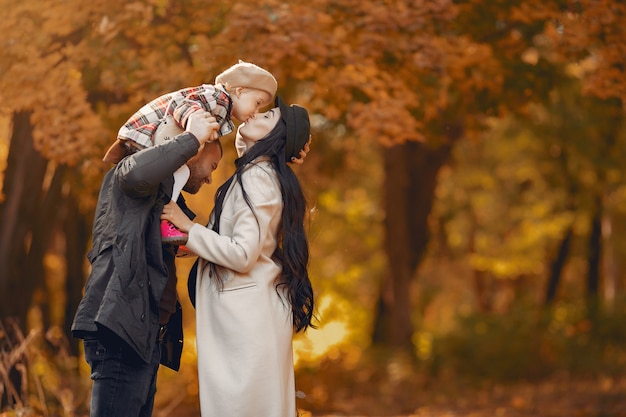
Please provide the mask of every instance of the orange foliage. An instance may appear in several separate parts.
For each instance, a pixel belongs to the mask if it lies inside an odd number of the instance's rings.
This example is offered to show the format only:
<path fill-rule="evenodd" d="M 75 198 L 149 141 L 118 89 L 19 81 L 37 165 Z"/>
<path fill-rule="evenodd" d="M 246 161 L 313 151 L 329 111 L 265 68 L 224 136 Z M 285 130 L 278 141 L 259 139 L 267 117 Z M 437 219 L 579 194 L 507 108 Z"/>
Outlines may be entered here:
<path fill-rule="evenodd" d="M 407 2 L 384 2 L 374 3 L 351 1 L 331 2 L 319 0 L 300 4 L 280 4 L 270 1 L 261 2 L 255 10 L 242 6 L 234 6 L 229 17 L 230 24 L 217 38 L 219 43 L 230 43 L 240 47 L 226 52 L 232 61 L 238 56 L 245 58 L 254 53 L 275 72 L 279 81 L 279 90 L 307 103 L 315 111 L 331 120 L 343 121 L 364 141 L 379 140 L 384 143 L 394 143 L 409 140 L 424 140 L 422 117 L 427 112 L 422 108 L 436 108 L 440 102 L 430 99 L 429 95 L 440 97 L 439 91 L 430 92 L 424 82 L 433 72 L 444 73 L 450 68 L 443 68 L 442 55 L 434 26 L 454 17 L 454 7 L 447 1 L 419 3 L 419 7 L 413 7 Z M 295 88 L 290 80 L 306 81 Z M 448 49 L 453 49 L 454 42 L 448 42 Z"/>
<path fill-rule="evenodd" d="M 2 39 L 2 52 L 0 86 L 2 100 L 6 107 L 12 110 L 32 110 L 32 121 L 35 126 L 34 135 L 35 145 L 46 157 L 62 163 L 73 164 L 91 152 L 90 144 L 97 143 L 102 124 L 86 100 L 87 92 L 82 83 L 82 69 L 80 65 L 81 47 L 73 31 L 80 27 L 85 15 L 79 8 L 69 11 L 66 2 L 53 1 L 45 3 L 45 7 L 39 2 L 18 2 L 10 7 L 3 7 L 6 14 L 3 19 L 3 32 L 9 35 Z"/>
<path fill-rule="evenodd" d="M 626 53 L 626 5 L 622 2 L 617 2 L 610 0 L 584 0 L 577 3 L 577 7 L 573 7 L 560 15 L 554 22 L 546 27 L 546 37 L 555 49 L 555 56 L 564 61 L 574 63 L 580 66 L 581 70 L 577 75 L 583 79 L 585 93 L 604 99 L 615 98 L 620 100 L 622 104 L 626 103 L 626 68 L 624 68 L 624 57 Z"/>
<path fill-rule="evenodd" d="M 487 8 L 483 1 L 393 1 L 361 2 L 356 0 L 291 2 L 261 0 L 252 7 L 246 2 L 149 2 L 95 1 L 78 7 L 59 1 L 12 2 L 2 23 L 4 33 L 0 87 L 3 100 L 11 109 L 32 109 L 37 147 L 48 157 L 61 162 L 74 163 L 87 155 L 94 144 L 103 149 L 119 124 L 141 104 L 166 91 L 213 80 L 215 74 L 242 58 L 272 69 L 279 81 L 279 92 L 305 105 L 329 120 L 346 124 L 362 140 L 389 144 L 412 140 L 422 141 L 433 136 L 429 123 L 445 124 L 445 114 L 463 118 L 466 131 L 480 127 L 486 108 L 477 104 L 477 96 L 498 100 L 506 73 L 495 52 L 514 62 L 534 47 L 522 35 L 523 26 L 546 22 L 539 52 L 541 56 L 561 60 L 593 54 L 598 63 L 586 78 L 587 91 L 600 97 L 626 98 L 624 74 L 620 64 L 626 50 L 625 5 L 608 1 L 582 1 L 579 8 L 562 12 L 557 1 L 532 1 L 509 7 Z M 494 25 L 493 18 L 506 22 L 506 35 L 495 40 L 471 38 L 460 29 L 459 12 L 477 16 L 485 14 L 484 21 L 464 22 L 473 25 Z"/>

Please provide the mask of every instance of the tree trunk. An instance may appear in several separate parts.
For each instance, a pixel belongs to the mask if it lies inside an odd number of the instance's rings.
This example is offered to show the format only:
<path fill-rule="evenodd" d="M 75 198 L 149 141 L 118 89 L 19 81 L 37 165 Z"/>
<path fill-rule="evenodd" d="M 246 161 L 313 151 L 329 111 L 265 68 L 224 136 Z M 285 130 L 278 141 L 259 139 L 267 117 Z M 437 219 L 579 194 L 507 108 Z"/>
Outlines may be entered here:
<path fill-rule="evenodd" d="M 472 269 L 473 286 L 476 303 L 478 311 L 485 313 L 491 311 L 493 306 L 493 291 L 491 283 L 492 279 L 487 272 L 476 269 Z M 478 222 L 476 214 L 471 207 L 467 210 L 471 220 L 468 236 L 468 241 L 467 254 L 476 254 L 476 237 L 478 229 Z"/>
<path fill-rule="evenodd" d="M 619 261 L 620 258 L 615 246 L 615 242 L 613 236 L 613 218 L 609 215 L 604 215 L 602 223 L 602 242 L 604 242 L 603 261 L 603 270 L 604 302 L 608 308 L 613 308 L 617 295 L 621 289 L 618 286 L 620 268 Z"/>
<path fill-rule="evenodd" d="M 573 234 L 573 226 L 570 226 L 567 230 L 559 246 L 556 257 L 551 264 L 550 273 L 547 286 L 544 305 L 548 306 L 554 302 L 564 267 L 570 251 Z"/>
<path fill-rule="evenodd" d="M 383 279 L 381 282 L 381 287 L 379 291 L 379 297 L 376 305 L 375 318 L 372 335 L 372 342 L 376 345 L 385 345 L 391 340 L 390 327 L 390 313 L 391 315 L 390 309 L 393 304 L 392 288 L 391 287 L 392 280 L 388 279 Z"/>
<path fill-rule="evenodd" d="M 587 294 L 589 302 L 589 310 L 591 318 L 595 317 L 599 301 L 598 297 L 600 280 L 600 269 L 602 254 L 602 232 L 601 227 L 602 211 L 602 205 L 601 198 L 596 197 L 595 211 L 592 216 L 591 221 L 591 229 L 588 244 L 588 260 L 587 283 Z"/>
<path fill-rule="evenodd" d="M 408 142 L 384 149 L 385 187 L 384 205 L 386 216 L 385 224 L 386 236 L 385 248 L 389 264 L 389 273 L 384 278 L 382 285 L 372 339 L 374 344 L 404 349 L 412 349 L 413 326 L 411 320 L 410 285 L 415 272 L 425 252 L 429 238 L 428 217 L 432 208 L 438 172 L 450 154 L 451 146 L 442 146 L 434 149 L 418 142 Z"/>
<path fill-rule="evenodd" d="M 493 310 L 493 301 L 494 291 L 492 287 L 492 279 L 486 271 L 474 269 L 473 271 L 473 284 L 478 310 L 484 314 Z"/>
<path fill-rule="evenodd" d="M 57 166 L 47 189 L 41 201 L 31 218 L 27 220 L 34 236 L 27 255 L 27 262 L 23 269 L 21 284 L 22 288 L 37 289 L 45 290 L 46 282 L 46 273 L 43 262 L 46 253 L 50 247 L 50 242 L 54 232 L 58 227 L 59 223 L 64 216 L 62 191 L 64 183 L 64 178 L 66 170 L 66 166 Z M 49 297 L 45 297 L 45 301 L 41 306 L 45 312 L 42 317 L 44 329 L 50 327 L 50 307 L 48 303 Z M 24 305 L 18 313 L 23 316 L 28 312 L 28 305 Z"/>
<path fill-rule="evenodd" d="M 78 355 L 79 351 L 79 345 L 77 340 L 72 337 L 70 329 L 77 308 L 82 296 L 82 291 L 85 280 L 85 273 L 83 267 L 90 236 L 90 221 L 87 221 L 86 217 L 79 212 L 75 198 L 68 198 L 66 206 L 66 218 L 64 224 L 64 228 L 66 239 L 66 263 L 67 267 L 66 288 L 67 297 L 66 301 L 64 330 L 69 341 L 71 350 L 74 355 Z"/>
<path fill-rule="evenodd" d="M 0 208 L 0 318 L 15 317 L 24 330 L 26 314 L 30 305 L 34 288 L 25 284 L 33 278 L 25 276 L 24 267 L 30 260 L 28 254 L 34 241 L 39 238 L 40 231 L 33 228 L 32 220 L 42 201 L 41 195 L 47 166 L 47 161 L 33 148 L 32 129 L 29 112 L 16 112 L 13 116 L 13 129 L 3 187 L 5 199 Z"/>

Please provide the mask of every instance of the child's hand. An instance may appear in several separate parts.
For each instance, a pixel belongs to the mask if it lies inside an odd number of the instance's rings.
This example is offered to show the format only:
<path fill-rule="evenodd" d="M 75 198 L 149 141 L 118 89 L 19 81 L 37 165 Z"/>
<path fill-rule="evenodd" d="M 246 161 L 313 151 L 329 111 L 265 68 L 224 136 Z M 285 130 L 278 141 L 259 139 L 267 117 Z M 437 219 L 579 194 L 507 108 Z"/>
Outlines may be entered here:
<path fill-rule="evenodd" d="M 292 157 L 291 162 L 297 164 L 303 164 L 306 157 L 310 149 L 311 138 L 309 138 L 309 141 L 305 144 L 303 149 L 299 152 L 300 158 L 298 158 Z"/>
<path fill-rule="evenodd" d="M 194 222 L 188 218 L 186 214 L 182 210 L 175 202 L 171 201 L 164 206 L 161 216 L 160 215 L 161 220 L 168 220 L 184 233 L 188 233 L 190 229 L 194 224 Z"/>

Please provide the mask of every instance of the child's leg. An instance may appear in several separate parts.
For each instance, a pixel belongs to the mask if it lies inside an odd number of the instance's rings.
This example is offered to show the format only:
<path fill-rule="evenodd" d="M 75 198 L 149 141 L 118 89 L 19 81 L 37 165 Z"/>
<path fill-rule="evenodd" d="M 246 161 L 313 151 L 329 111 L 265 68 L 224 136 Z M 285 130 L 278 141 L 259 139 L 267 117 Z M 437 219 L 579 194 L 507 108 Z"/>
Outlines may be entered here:
<path fill-rule="evenodd" d="M 190 170 L 186 164 L 180 167 L 179 169 L 174 172 L 174 183 L 172 195 L 172 201 L 177 201 L 179 195 L 182 189 L 188 180 L 190 175 Z"/>
<path fill-rule="evenodd" d="M 161 224 L 161 232 L 163 243 L 170 243 L 176 245 L 185 245 L 187 238 L 187 234 L 181 231 L 168 221 L 162 219 Z M 186 183 L 190 175 L 190 171 L 187 165 L 182 165 L 178 170 L 174 172 L 174 184 L 172 194 L 172 201 L 176 202 L 182 189 Z"/>

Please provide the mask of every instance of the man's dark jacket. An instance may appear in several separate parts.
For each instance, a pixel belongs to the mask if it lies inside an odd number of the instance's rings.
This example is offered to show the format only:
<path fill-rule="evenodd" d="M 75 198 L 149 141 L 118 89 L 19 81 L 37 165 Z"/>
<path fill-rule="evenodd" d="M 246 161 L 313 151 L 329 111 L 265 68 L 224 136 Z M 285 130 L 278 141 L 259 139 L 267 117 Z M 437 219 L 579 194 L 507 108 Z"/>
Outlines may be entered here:
<path fill-rule="evenodd" d="M 171 247 L 161 245 L 160 217 L 164 204 L 170 201 L 173 187 L 173 172 L 195 155 L 199 148 L 199 141 L 191 133 L 183 133 L 165 144 L 145 149 L 127 157 L 106 173 L 103 180 L 96 209 L 92 239 L 92 247 L 87 256 L 91 264 L 91 272 L 85 286 L 84 295 L 78 307 L 72 327 L 73 334 L 79 338 L 111 332 L 128 344 L 145 362 L 149 362 L 159 331 L 159 302 L 170 273 L 174 273 L 174 254 Z M 181 335 L 169 335 L 182 342 L 182 328 L 174 326 Z"/>

